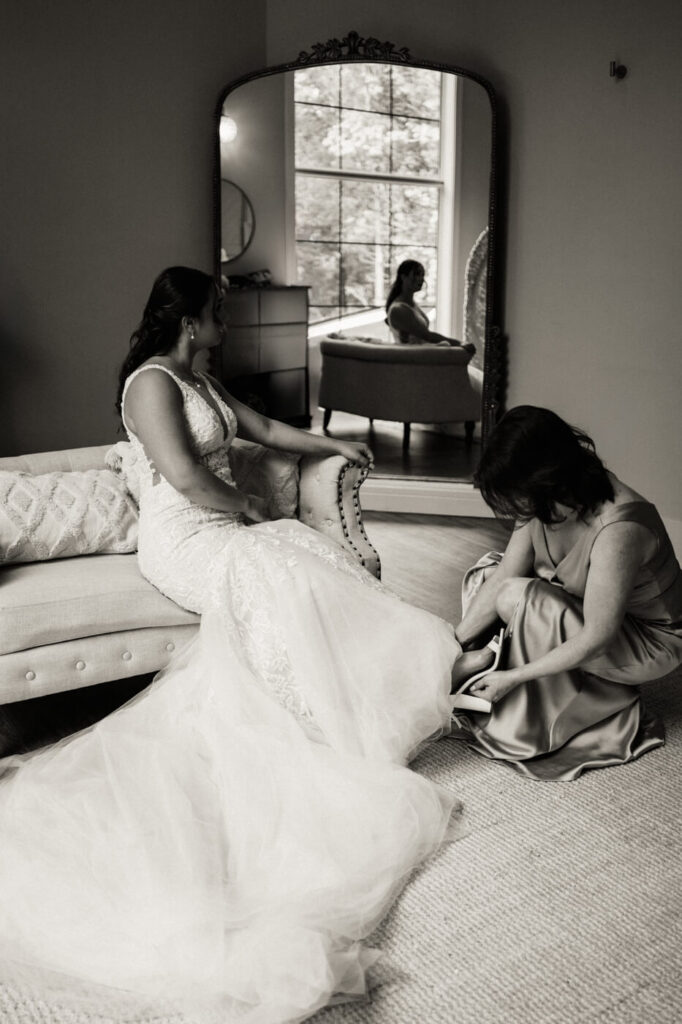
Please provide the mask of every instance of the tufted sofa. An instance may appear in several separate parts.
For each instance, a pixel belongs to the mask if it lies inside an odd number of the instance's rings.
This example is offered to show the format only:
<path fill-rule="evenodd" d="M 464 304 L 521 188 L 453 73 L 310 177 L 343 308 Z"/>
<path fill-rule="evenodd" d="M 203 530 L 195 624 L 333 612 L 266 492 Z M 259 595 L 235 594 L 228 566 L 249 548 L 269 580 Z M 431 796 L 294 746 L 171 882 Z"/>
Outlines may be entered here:
<path fill-rule="evenodd" d="M 136 555 L 129 545 L 127 553 L 95 553 L 38 560 L 6 563 L 6 552 L 0 549 L 0 704 L 153 672 L 163 667 L 175 649 L 190 639 L 197 630 L 199 617 L 175 604 L 156 590 L 138 572 Z M 340 457 L 286 456 L 292 466 L 294 490 L 292 508 L 300 520 L 343 544 L 373 573 L 379 576 L 379 560 L 363 529 L 358 491 L 366 473 Z M 104 470 L 110 464 L 111 446 L 106 445 L 0 459 L 0 472 L 36 475 Z M 235 441 L 230 454 L 234 476 L 238 486 L 253 465 L 254 449 L 259 459 L 260 481 L 253 477 L 247 488 L 255 494 L 279 485 L 267 460 L 273 453 L 246 442 Z"/>
<path fill-rule="evenodd" d="M 467 441 L 472 440 L 475 422 L 481 419 L 482 372 L 469 365 L 471 356 L 461 348 L 432 345 L 405 345 L 376 343 L 352 339 L 323 338 L 320 344 L 322 364 L 318 404 L 325 410 L 324 427 L 328 426 L 332 411 L 337 410 L 377 419 L 402 422 L 404 426 L 403 447 L 408 449 L 411 423 L 439 423 L 464 422 Z"/>

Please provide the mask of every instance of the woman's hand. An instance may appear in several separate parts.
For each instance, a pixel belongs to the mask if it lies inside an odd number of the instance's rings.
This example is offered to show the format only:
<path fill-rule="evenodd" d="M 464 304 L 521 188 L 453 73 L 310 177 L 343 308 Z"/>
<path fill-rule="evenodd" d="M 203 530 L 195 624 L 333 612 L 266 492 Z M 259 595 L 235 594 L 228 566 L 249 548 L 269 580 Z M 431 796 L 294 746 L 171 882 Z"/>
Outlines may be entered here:
<path fill-rule="evenodd" d="M 519 684 L 512 670 L 492 671 L 469 688 L 468 692 L 489 701 L 494 704 L 501 699 Z"/>
<path fill-rule="evenodd" d="M 344 457 L 350 462 L 363 468 L 367 467 L 372 468 L 374 459 L 372 451 L 366 443 L 358 442 L 335 441 L 335 446 L 338 453 Z"/>

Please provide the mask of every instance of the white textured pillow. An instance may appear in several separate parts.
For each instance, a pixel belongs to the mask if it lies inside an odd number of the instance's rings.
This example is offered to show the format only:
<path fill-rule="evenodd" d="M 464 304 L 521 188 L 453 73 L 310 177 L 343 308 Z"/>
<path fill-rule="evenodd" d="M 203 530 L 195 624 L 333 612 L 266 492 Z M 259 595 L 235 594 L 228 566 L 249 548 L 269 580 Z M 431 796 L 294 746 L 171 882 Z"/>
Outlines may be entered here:
<path fill-rule="evenodd" d="M 138 515 L 134 501 L 117 475 L 108 469 L 94 470 L 55 472 L 37 475 L 21 472 L 0 471 L 0 562 L 16 562 L 39 561 L 96 553 L 123 553 L 136 551 Z"/>

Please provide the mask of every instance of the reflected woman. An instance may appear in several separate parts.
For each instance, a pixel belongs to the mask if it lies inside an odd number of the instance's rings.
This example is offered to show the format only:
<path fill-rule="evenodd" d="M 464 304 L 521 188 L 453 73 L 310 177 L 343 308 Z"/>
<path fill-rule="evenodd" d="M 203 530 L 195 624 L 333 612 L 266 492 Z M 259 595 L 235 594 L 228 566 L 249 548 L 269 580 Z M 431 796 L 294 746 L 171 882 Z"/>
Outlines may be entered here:
<path fill-rule="evenodd" d="M 501 671 L 492 671 L 470 687 L 472 694 L 492 702 L 492 713 L 456 714 L 460 737 L 489 758 L 507 761 L 525 775 L 535 779 L 572 780 L 586 768 L 622 764 L 663 743 L 663 726 L 644 713 L 637 684 L 656 680 L 676 669 L 682 661 L 682 572 L 655 506 L 605 468 L 590 438 L 547 409 L 523 405 L 508 412 L 493 431 L 475 474 L 484 499 L 496 514 L 516 520 L 505 554 L 490 553 L 467 573 L 463 587 L 464 616 L 455 632 L 462 646 L 480 646 L 500 618 L 506 625 L 506 654 Z M 490 649 L 468 650 L 455 665 L 455 685 L 493 660 Z"/>
<path fill-rule="evenodd" d="M 476 347 L 445 336 L 430 329 L 428 317 L 414 300 L 414 294 L 423 289 L 425 273 L 423 265 L 417 261 L 409 259 L 402 262 L 398 267 L 396 277 L 390 289 L 386 304 L 387 316 L 387 323 L 396 342 L 402 344 L 424 344 L 433 343 L 445 346 L 461 347 L 473 356 Z"/>

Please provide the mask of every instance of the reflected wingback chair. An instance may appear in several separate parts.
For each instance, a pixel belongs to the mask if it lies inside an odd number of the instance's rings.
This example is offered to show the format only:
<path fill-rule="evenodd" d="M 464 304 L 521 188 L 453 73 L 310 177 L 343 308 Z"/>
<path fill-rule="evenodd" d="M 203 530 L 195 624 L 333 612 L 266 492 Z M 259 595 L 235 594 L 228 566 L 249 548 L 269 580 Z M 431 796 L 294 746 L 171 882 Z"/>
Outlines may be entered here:
<path fill-rule="evenodd" d="M 469 364 L 471 358 L 462 348 L 431 345 L 395 345 L 348 339 L 325 338 L 321 340 L 320 347 L 322 361 L 319 404 L 325 411 L 323 423 L 326 430 L 334 409 L 370 418 L 402 422 L 404 426 L 403 449 L 408 450 L 411 423 L 441 423 L 464 422 L 467 444 L 472 442 L 475 423 L 481 419 L 482 372 Z"/>

